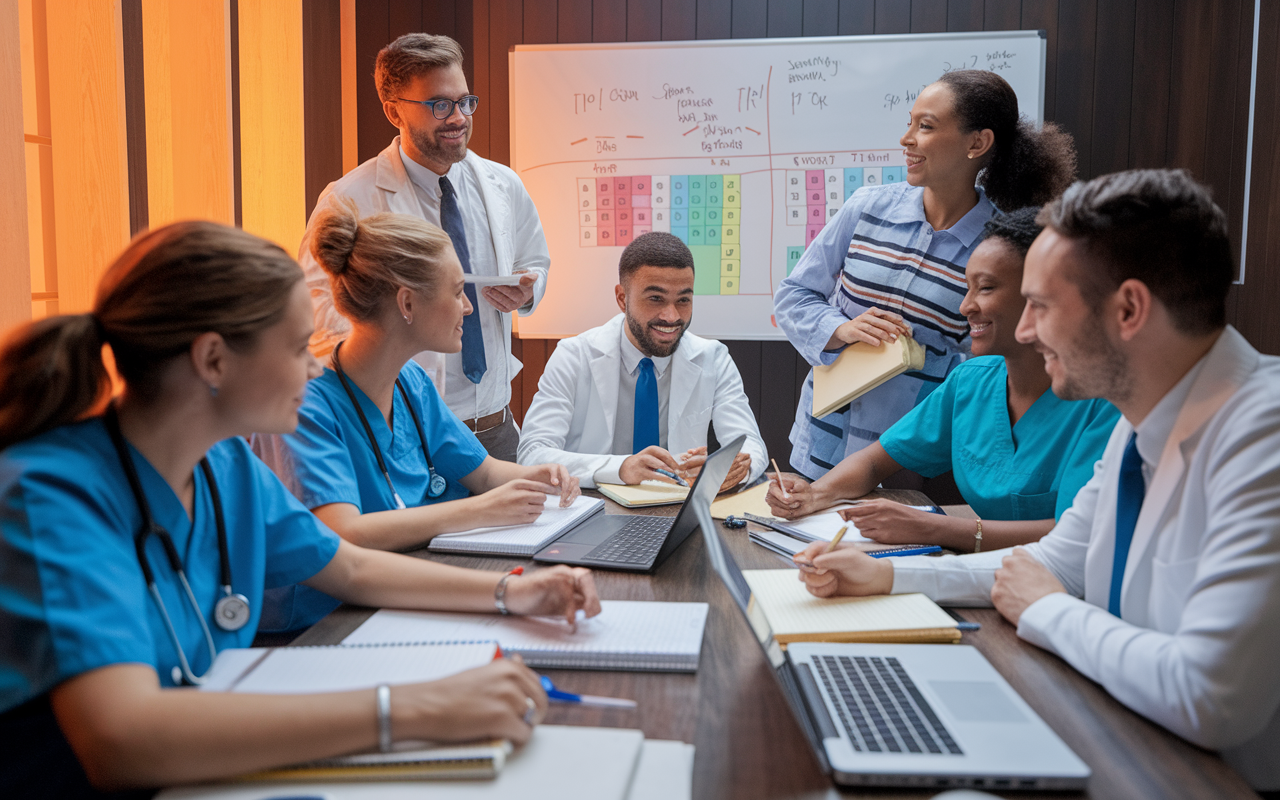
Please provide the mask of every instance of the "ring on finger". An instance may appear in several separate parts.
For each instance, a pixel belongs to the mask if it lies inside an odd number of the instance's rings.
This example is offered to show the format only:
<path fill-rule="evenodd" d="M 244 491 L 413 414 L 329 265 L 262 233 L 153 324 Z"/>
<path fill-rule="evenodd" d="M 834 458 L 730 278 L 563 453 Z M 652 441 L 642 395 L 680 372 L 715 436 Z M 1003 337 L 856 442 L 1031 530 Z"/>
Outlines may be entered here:
<path fill-rule="evenodd" d="M 532 726 L 534 724 L 537 708 L 535 701 L 530 697 L 526 696 L 525 698 L 526 710 L 523 719 L 524 724 Z"/>

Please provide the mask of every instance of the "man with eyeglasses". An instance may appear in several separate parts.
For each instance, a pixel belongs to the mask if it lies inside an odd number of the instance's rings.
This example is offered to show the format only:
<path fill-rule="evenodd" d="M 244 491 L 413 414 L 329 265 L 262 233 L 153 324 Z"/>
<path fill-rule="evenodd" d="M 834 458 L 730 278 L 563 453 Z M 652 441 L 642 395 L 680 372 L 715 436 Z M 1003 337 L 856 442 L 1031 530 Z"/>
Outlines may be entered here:
<path fill-rule="evenodd" d="M 400 37 L 379 52 L 374 78 L 386 117 L 400 132 L 387 148 L 326 188 L 316 205 L 317 210 L 336 197 L 353 198 L 363 215 L 387 211 L 415 216 L 442 227 L 450 236 L 465 271 L 479 277 L 521 274 L 518 285 L 466 286 L 467 296 L 475 310 L 464 319 L 462 352 L 455 354 L 421 353 L 416 359 L 431 372 L 448 406 L 475 434 L 493 457 L 515 462 L 520 433 L 509 412 L 510 382 L 522 366 L 510 353 L 510 312 L 532 313 L 545 289 L 550 258 L 537 210 L 518 177 L 507 167 L 480 157 L 466 148 L 479 98 L 470 94 L 462 67 L 463 51 L 453 38 L 413 32 Z M 310 254 L 310 223 L 299 255 L 316 305 L 316 352 L 322 356 L 346 336 L 350 325 L 334 310 L 327 276 Z"/>

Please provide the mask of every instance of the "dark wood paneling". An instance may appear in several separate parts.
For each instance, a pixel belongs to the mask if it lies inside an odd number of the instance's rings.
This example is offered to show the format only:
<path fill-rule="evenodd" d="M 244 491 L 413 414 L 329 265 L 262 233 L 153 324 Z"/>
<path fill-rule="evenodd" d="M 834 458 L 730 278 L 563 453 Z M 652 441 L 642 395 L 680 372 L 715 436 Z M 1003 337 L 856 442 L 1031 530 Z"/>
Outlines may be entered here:
<path fill-rule="evenodd" d="M 1204 175 L 1204 158 L 1208 132 L 1208 119 L 1205 113 L 1208 106 L 1210 86 L 1210 65 L 1214 15 L 1214 3 L 1209 0 L 1182 0 L 1175 5 L 1175 27 L 1173 73 L 1172 85 L 1178 88 L 1171 96 L 1171 116 L 1169 166 L 1187 167 L 1197 176 Z"/>
<path fill-rule="evenodd" d="M 948 15 L 948 23 L 947 30 L 952 32 L 963 31 L 980 31 L 984 29 L 984 0 L 949 0 L 947 9 Z"/>
<path fill-rule="evenodd" d="M 839 26 L 839 0 L 804 0 L 803 9 L 802 36 L 829 36 L 838 34 Z M 738 12 L 735 6 L 735 19 Z"/>
<path fill-rule="evenodd" d="M 407 33 L 423 31 L 423 0 L 388 0 L 388 42 L 392 41 L 402 35 Z"/>
<path fill-rule="evenodd" d="M 658 41 L 662 39 L 662 0 L 627 0 L 626 7 L 626 37 L 628 41 Z"/>
<path fill-rule="evenodd" d="M 149 227 L 149 202 L 147 174 L 144 64 L 143 48 L 144 44 L 141 0 L 124 0 L 121 6 L 123 73 L 130 224 L 131 236 Z"/>
<path fill-rule="evenodd" d="M 731 0 L 696 0 L 696 39 L 723 39 L 731 37 L 731 27 L 732 5 Z M 694 0 L 684 0 L 693 6 Z"/>
<path fill-rule="evenodd" d="M 687 0 L 662 0 L 662 40 L 688 40 L 696 38 L 696 6 Z"/>
<path fill-rule="evenodd" d="M 1046 116 L 1058 123 L 1075 138 L 1079 161 L 1079 172 L 1082 178 L 1094 177 L 1091 167 L 1091 147 L 1093 124 L 1094 75 L 1095 69 L 1097 0 L 1062 0 L 1059 4 L 1057 67 L 1058 75 L 1071 77 L 1058 82 L 1055 106 L 1051 109 L 1046 105 Z"/>
<path fill-rule="evenodd" d="M 342 89 L 341 60 L 334 55 L 341 52 L 341 0 L 303 0 L 303 24 L 304 158 L 306 213 L 309 218 L 320 194 L 328 183 L 342 177 Z"/>
<path fill-rule="evenodd" d="M 1021 0 L 985 0 L 983 11 L 983 24 L 984 30 L 991 31 L 1014 30 L 1021 28 Z"/>
<path fill-rule="evenodd" d="M 459 10 L 454 3 L 440 2 L 433 2 L 429 0 L 418 0 L 421 4 L 421 31 L 438 35 L 446 35 L 458 39 L 457 20 Z"/>
<path fill-rule="evenodd" d="M 362 162 L 377 155 L 398 132 L 386 119 L 373 77 L 377 54 L 389 41 L 389 8 L 387 0 L 363 0 L 355 4 L 356 26 L 356 88 L 357 144 L 358 158 Z"/>
<path fill-rule="evenodd" d="M 592 42 L 619 42 L 626 41 L 627 11 L 627 0 L 593 0 L 592 7 Z"/>
<path fill-rule="evenodd" d="M 735 0 L 733 8 L 731 37 L 736 38 L 765 38 L 768 34 L 769 0 Z"/>
<path fill-rule="evenodd" d="M 558 39 L 558 4 L 556 0 L 524 0 L 524 43 L 531 44 L 557 43 Z"/>
<path fill-rule="evenodd" d="M 946 32 L 948 19 L 948 0 L 913 0 L 911 4 L 911 33 L 921 33 Z"/>
<path fill-rule="evenodd" d="M 563 43 L 583 43 L 591 41 L 593 8 L 591 0 L 559 0 L 557 7 L 558 31 L 558 42 Z"/>
<path fill-rule="evenodd" d="M 1021 28 L 1029 30 L 1041 30 L 1045 32 L 1047 49 L 1044 102 L 1045 116 L 1046 120 L 1055 120 L 1054 111 L 1056 100 L 1056 78 L 1058 73 L 1056 59 L 1058 35 L 1058 0 L 1023 0 Z"/>
<path fill-rule="evenodd" d="M 911 4 L 889 0 L 878 0 L 875 5 L 875 34 L 904 34 L 910 32 L 911 20 Z"/>
<path fill-rule="evenodd" d="M 508 57 L 510 48 L 523 40 L 523 6 L 521 0 L 490 0 L 489 38 L 490 58 L 489 90 L 495 101 L 489 105 L 488 117 L 489 133 L 489 153 L 486 157 L 504 164 L 510 164 L 510 108 L 508 100 L 510 79 Z"/>
<path fill-rule="evenodd" d="M 875 25 L 875 0 L 841 0 L 839 12 L 839 35 L 868 35 L 874 33 Z"/>
<path fill-rule="evenodd" d="M 1108 0 L 1098 4 L 1096 59 L 1094 79 L 1092 127 L 1090 137 L 1092 152 L 1091 172 L 1096 175 L 1125 170 L 1129 162 L 1129 138 L 1133 88 L 1132 82 L 1135 40 L 1136 0 Z"/>
<path fill-rule="evenodd" d="M 767 37 L 797 37 L 801 35 L 803 28 L 803 4 L 789 0 L 769 0 L 767 13 L 768 17 L 767 32 Z"/>
<path fill-rule="evenodd" d="M 1135 31 L 1142 34 L 1135 36 L 1132 81 L 1136 91 L 1132 93 L 1130 126 L 1128 133 L 1129 146 L 1128 165 L 1134 168 L 1159 168 L 1167 163 L 1174 19 L 1173 4 L 1162 0 L 1137 0 L 1135 14 Z M 1119 125 L 1114 132 L 1119 133 Z"/>

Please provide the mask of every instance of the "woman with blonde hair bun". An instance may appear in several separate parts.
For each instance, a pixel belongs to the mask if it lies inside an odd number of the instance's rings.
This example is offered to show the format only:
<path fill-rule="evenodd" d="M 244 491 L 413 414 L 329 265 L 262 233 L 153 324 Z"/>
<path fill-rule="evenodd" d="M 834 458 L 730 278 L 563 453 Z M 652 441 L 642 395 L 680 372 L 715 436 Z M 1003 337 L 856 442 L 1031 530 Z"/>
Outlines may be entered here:
<path fill-rule="evenodd" d="M 250 646 L 260 622 L 265 588 L 302 582 L 337 598 L 364 606 L 495 612 L 496 573 L 468 570 L 364 548 L 343 541 L 306 510 L 250 452 L 242 437 L 294 429 L 306 382 L 321 371 L 306 345 L 312 332 L 311 301 L 298 265 L 278 247 L 242 231 L 208 222 L 183 222 L 138 236 L 101 278 L 92 313 L 48 318 L 20 327 L 0 347 L 0 743 L 0 798 L 93 797 L 119 790 L 146 797 L 158 786 L 211 780 L 378 747 L 389 738 L 444 741 L 497 737 L 525 741 L 547 700 L 535 673 L 507 659 L 430 683 L 317 695 L 245 695 L 177 689 L 202 682 L 219 650 Z M 600 609 L 590 576 L 562 568 L 543 570 L 510 586 L 505 603 L 513 612 L 566 616 Z M 103 356 L 108 345 L 125 388 L 114 400 Z"/>
<path fill-rule="evenodd" d="M 412 358 L 422 351 L 449 353 L 461 350 L 463 317 L 473 311 L 464 293 L 464 273 L 447 234 L 433 224 L 407 215 L 379 213 L 361 219 L 351 200 L 332 200 L 312 220 L 311 252 L 330 277 L 334 305 L 351 323 L 350 337 L 336 346 L 322 375 L 308 384 L 296 432 L 257 446 L 298 498 L 341 537 L 363 546 L 388 550 L 406 550 L 422 546 L 436 535 L 483 527 L 532 523 L 541 515 L 548 495 L 557 495 L 561 506 L 570 505 L 579 494 L 578 481 L 561 465 L 522 466 L 492 458 L 472 432 L 450 411 L 424 370 Z M 294 591 L 273 593 L 271 624 L 282 631 L 307 626 L 336 606 L 336 602 L 303 586 Z M 529 578 L 511 578 L 512 587 Z"/>

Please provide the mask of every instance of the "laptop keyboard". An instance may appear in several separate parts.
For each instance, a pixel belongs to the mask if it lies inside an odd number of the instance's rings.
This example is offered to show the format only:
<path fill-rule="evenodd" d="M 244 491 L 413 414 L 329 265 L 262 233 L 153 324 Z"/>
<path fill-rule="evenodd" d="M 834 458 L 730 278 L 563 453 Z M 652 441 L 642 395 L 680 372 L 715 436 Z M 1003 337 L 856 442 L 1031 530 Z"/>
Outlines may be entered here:
<path fill-rule="evenodd" d="M 588 560 L 609 563 L 629 563 L 648 564 L 655 558 L 674 522 L 673 517 L 634 516 L 611 537 L 583 556 L 583 560 Z"/>
<path fill-rule="evenodd" d="M 835 707 L 854 749 L 861 752 L 925 753 L 962 755 L 963 751 L 954 740 L 925 698 L 896 658 L 831 656 L 814 656 L 813 664 Z"/>

